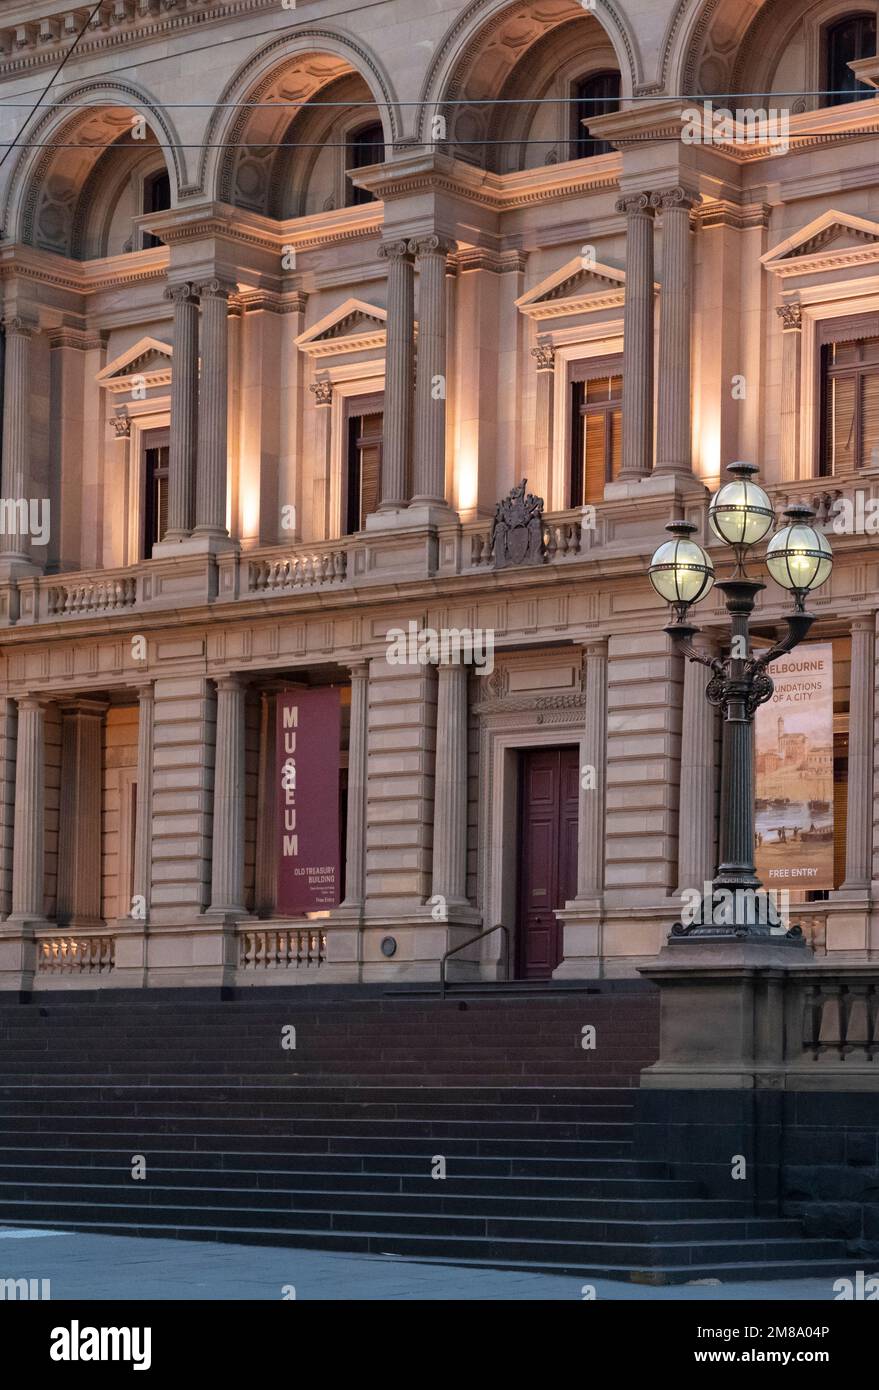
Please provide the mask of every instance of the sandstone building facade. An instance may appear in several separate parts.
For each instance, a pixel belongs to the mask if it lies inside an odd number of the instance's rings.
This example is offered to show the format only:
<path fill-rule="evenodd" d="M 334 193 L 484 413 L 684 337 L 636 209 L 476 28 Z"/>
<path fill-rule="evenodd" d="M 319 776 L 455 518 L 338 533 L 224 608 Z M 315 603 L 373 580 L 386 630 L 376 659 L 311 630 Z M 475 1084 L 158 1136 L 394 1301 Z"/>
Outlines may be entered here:
<path fill-rule="evenodd" d="M 777 507 L 806 498 L 831 536 L 837 561 L 811 637 L 834 647 L 834 887 L 802 898 L 797 917 L 819 954 L 865 962 L 879 951 L 875 657 L 879 578 L 870 504 L 879 491 L 879 204 L 874 153 L 878 121 L 875 0 L 593 0 L 390 0 L 380 7 L 311 0 L 106 0 L 35 114 L 28 112 L 82 27 L 90 6 L 12 0 L 0 18 L 0 273 L 4 320 L 2 490 L 8 522 L 26 501 L 30 535 L 0 535 L 0 987 L 8 990 L 436 979 L 442 954 L 486 927 L 506 924 L 458 961 L 472 976 L 628 976 L 658 951 L 688 889 L 712 877 L 716 844 L 718 734 L 700 670 L 672 654 L 645 568 L 668 520 L 685 515 L 710 547 L 706 504 L 728 461 L 752 460 Z M 277 909 L 278 809 L 274 708 L 280 691 L 326 686 L 342 691 L 342 746 L 327 750 L 327 794 L 342 804 L 344 897 L 329 911 L 286 919 Z M 543 503 L 543 554 L 498 569 L 491 539 L 496 505 L 522 481 Z M 401 663 L 390 658 L 389 634 L 416 631 L 490 633 L 494 660 Z M 720 138 L 713 123 L 719 105 L 770 114 L 748 137 Z M 706 642 L 724 640 L 723 606 L 711 598 L 701 615 Z M 787 600 L 770 584 L 759 608 L 768 635 Z"/>

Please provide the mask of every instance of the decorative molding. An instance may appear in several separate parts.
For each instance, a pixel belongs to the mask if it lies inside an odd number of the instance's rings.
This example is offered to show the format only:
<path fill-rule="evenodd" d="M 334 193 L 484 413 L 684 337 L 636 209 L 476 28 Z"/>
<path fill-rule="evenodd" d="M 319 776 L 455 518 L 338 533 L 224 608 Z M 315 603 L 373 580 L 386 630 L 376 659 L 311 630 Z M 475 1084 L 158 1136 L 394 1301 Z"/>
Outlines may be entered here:
<path fill-rule="evenodd" d="M 326 357 L 384 348 L 386 344 L 386 310 L 356 298 L 350 297 L 296 338 L 295 342 L 300 351 L 311 357 Z"/>
<path fill-rule="evenodd" d="M 776 314 L 781 318 L 783 331 L 800 331 L 802 327 L 802 306 L 798 303 L 787 303 L 776 307 Z"/>
<path fill-rule="evenodd" d="M 125 352 L 104 367 L 95 378 L 98 385 L 112 394 L 130 394 L 133 379 L 137 378 L 146 389 L 167 385 L 171 382 L 173 347 L 152 337 L 144 337 Z"/>
<path fill-rule="evenodd" d="M 599 262 L 584 264 L 582 257 L 575 257 L 517 299 L 515 304 L 522 314 L 536 321 L 562 318 L 623 306 L 625 299 L 625 272 Z"/>
<path fill-rule="evenodd" d="M 817 272 L 867 264 L 875 264 L 879 259 L 879 223 L 847 213 L 829 210 L 762 255 L 761 262 L 766 269 L 783 278 L 813 274 Z"/>
<path fill-rule="evenodd" d="M 320 379 L 309 384 L 309 390 L 314 394 L 315 400 L 315 406 L 319 408 L 324 408 L 332 406 L 333 396 L 333 384 L 331 380 L 327 379 Z"/>

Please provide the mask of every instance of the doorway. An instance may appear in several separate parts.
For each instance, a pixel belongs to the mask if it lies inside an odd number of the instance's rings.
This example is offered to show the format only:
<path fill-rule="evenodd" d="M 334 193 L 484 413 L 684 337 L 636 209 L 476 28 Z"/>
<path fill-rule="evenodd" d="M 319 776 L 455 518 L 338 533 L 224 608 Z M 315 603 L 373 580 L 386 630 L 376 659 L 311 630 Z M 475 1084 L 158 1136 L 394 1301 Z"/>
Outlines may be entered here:
<path fill-rule="evenodd" d="M 527 750 L 520 752 L 519 781 L 518 882 L 516 942 L 516 977 L 522 979 L 549 979 L 562 959 L 562 927 L 554 913 L 576 895 L 579 786 L 579 753 L 576 746 Z"/>

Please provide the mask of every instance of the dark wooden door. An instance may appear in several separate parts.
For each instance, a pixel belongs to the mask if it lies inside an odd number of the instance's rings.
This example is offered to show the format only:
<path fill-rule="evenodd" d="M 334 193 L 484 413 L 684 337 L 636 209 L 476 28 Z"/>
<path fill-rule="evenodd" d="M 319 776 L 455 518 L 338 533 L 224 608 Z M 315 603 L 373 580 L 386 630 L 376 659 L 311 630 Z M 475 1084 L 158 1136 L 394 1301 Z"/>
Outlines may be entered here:
<path fill-rule="evenodd" d="M 562 959 L 562 930 L 554 911 L 576 895 L 579 782 L 579 761 L 577 748 L 526 750 L 520 756 L 519 876 L 516 969 L 517 978 L 549 978 Z"/>

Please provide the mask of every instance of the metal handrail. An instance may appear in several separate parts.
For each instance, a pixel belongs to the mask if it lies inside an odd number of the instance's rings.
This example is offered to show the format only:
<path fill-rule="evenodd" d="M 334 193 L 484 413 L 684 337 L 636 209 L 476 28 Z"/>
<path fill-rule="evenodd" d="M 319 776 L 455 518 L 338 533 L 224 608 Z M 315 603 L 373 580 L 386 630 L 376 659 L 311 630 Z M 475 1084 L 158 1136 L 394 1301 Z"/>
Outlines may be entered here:
<path fill-rule="evenodd" d="M 445 972 L 446 962 L 449 957 L 463 950 L 497 931 L 503 931 L 505 940 L 504 952 L 505 970 L 505 976 L 508 977 L 509 969 L 509 930 L 505 924 L 497 924 L 472 937 L 446 952 L 441 959 L 440 977 L 441 999 L 446 999 L 446 976 Z"/>

